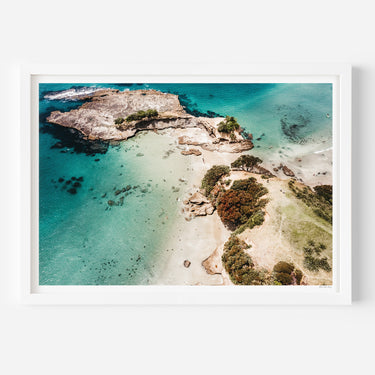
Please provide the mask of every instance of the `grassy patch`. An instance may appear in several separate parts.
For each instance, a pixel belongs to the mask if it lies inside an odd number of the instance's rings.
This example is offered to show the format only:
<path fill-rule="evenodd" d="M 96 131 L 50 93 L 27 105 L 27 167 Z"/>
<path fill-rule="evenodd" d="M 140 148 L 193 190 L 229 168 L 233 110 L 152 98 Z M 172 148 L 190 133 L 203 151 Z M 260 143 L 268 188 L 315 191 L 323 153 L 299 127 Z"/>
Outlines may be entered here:
<path fill-rule="evenodd" d="M 298 199 L 302 200 L 307 206 L 311 208 L 316 215 L 326 221 L 332 224 L 332 186 L 330 185 L 317 186 L 314 188 L 315 192 L 306 186 L 301 189 L 297 187 L 294 180 L 290 180 L 288 185 L 290 189 Z"/>
<path fill-rule="evenodd" d="M 316 217 L 312 210 L 301 205 L 296 204 L 290 204 L 284 207 L 280 207 L 278 211 L 280 218 L 283 217 L 282 233 L 296 249 L 301 249 L 305 244 L 307 238 L 313 238 L 318 242 L 323 243 L 328 248 L 332 248 L 332 227 L 327 222 Z"/>

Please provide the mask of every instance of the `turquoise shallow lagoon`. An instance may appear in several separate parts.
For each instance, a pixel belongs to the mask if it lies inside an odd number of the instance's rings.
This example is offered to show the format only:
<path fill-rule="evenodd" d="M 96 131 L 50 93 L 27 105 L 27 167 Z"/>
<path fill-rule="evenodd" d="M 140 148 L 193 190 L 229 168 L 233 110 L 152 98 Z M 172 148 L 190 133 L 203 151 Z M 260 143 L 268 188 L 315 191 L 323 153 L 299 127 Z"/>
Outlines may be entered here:
<path fill-rule="evenodd" d="M 53 128 L 58 126 L 45 124 L 45 117 L 54 109 L 65 111 L 81 106 L 82 102 L 71 102 L 63 95 L 57 100 L 44 99 L 47 93 L 56 93 L 75 87 L 109 87 L 123 90 L 149 88 L 179 94 L 182 103 L 190 113 L 211 116 L 218 115 L 234 115 L 245 130 L 253 134 L 255 147 L 251 152 L 266 158 L 272 153 L 287 153 L 295 146 L 318 150 L 324 141 L 326 146 L 332 144 L 332 87 L 328 84 L 115 84 L 40 84 L 40 166 L 39 243 L 40 285 L 117 285 L 152 284 L 157 280 L 162 264 L 171 250 L 165 247 L 174 233 L 174 222 L 179 214 L 179 199 L 183 197 L 184 183 L 179 179 L 189 179 L 192 172 L 189 167 L 189 158 L 183 156 L 175 149 L 176 140 L 168 136 L 151 133 L 143 133 L 116 146 L 109 146 L 104 154 L 88 155 L 65 143 L 57 148 L 50 148 L 61 140 Z M 72 177 L 82 179 L 75 195 L 67 192 L 76 181 Z M 108 206 L 108 200 L 112 200 L 120 205 Z M 130 189 L 117 195 L 116 190 Z"/>

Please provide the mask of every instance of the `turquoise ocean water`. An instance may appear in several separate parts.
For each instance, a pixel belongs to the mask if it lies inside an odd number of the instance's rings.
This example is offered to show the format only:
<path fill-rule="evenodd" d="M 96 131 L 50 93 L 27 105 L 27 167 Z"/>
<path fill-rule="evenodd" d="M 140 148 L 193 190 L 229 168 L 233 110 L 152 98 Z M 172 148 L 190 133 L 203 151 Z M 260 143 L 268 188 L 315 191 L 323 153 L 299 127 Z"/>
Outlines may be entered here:
<path fill-rule="evenodd" d="M 332 145 L 332 88 L 330 84 L 89 84 L 40 84 L 39 188 L 40 192 L 39 213 L 39 276 L 41 285 L 118 285 L 149 284 L 158 278 L 158 264 L 168 257 L 167 241 L 173 234 L 173 223 L 179 212 L 178 199 L 182 199 L 184 184 L 183 179 L 189 179 L 190 173 L 188 159 L 175 150 L 175 139 L 153 133 L 142 133 L 129 140 L 113 146 L 101 145 L 102 153 L 94 152 L 83 143 L 74 143 L 75 136 L 59 126 L 46 123 L 45 119 L 52 110 L 66 111 L 79 107 L 83 102 L 70 101 L 64 92 L 71 89 L 106 87 L 128 90 L 149 88 L 180 95 L 181 102 L 191 114 L 204 116 L 228 115 L 235 116 L 246 132 L 253 134 L 255 147 L 250 152 L 265 159 L 275 153 L 284 153 L 287 158 L 295 145 L 317 150 Z M 76 195 L 68 192 L 76 183 Z M 119 205 L 108 206 L 108 199 Z"/>

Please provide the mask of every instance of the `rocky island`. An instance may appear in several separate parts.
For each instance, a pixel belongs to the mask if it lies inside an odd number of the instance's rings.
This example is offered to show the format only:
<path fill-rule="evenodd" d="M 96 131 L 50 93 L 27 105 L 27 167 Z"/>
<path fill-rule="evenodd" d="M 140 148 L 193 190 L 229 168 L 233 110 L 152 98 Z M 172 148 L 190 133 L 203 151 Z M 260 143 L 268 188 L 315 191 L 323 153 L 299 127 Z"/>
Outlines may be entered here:
<path fill-rule="evenodd" d="M 252 139 L 245 139 L 240 133 L 240 128 L 229 132 L 219 132 L 219 124 L 227 120 L 223 118 L 196 117 L 187 113 L 181 105 L 177 95 L 151 90 L 122 91 L 110 89 L 105 89 L 94 92 L 78 99 L 88 101 L 79 108 L 66 112 L 54 111 L 48 116 L 47 121 L 64 127 L 79 130 L 88 140 L 121 141 L 132 137 L 140 131 L 156 131 L 168 129 L 185 130 L 179 137 L 179 144 L 199 146 L 206 150 L 237 153 L 253 149 Z M 140 113 L 147 114 L 147 111 L 154 111 L 155 115 L 151 116 L 135 116 Z M 192 154 L 198 151 L 191 151 Z"/>

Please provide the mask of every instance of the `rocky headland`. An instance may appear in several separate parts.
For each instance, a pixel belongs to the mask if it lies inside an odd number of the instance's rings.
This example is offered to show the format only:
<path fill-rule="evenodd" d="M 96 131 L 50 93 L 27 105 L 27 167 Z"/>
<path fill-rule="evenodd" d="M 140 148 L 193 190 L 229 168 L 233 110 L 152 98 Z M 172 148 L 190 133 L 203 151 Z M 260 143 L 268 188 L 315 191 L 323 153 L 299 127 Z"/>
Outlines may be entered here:
<path fill-rule="evenodd" d="M 219 132 L 218 125 L 223 122 L 224 118 L 218 117 L 213 118 L 203 117 L 196 117 L 187 113 L 182 106 L 177 95 L 151 90 L 122 91 L 111 89 L 102 89 L 89 94 L 83 97 L 87 102 L 77 109 L 67 112 L 53 111 L 46 120 L 50 123 L 77 130 L 89 140 L 114 141 L 126 140 L 141 131 L 157 131 L 167 129 L 194 129 L 199 131 L 190 132 L 179 138 L 179 145 L 191 145 L 198 146 L 206 150 L 235 153 L 239 153 L 254 148 L 251 139 L 245 139 L 240 133 L 240 128 L 229 133 Z M 143 111 L 154 111 L 156 115 L 137 118 L 136 114 Z M 184 154 L 198 154 L 196 150 L 190 152 L 188 146 Z M 82 101 L 82 95 L 78 98 Z M 74 96 L 69 97 L 72 101 Z"/>

